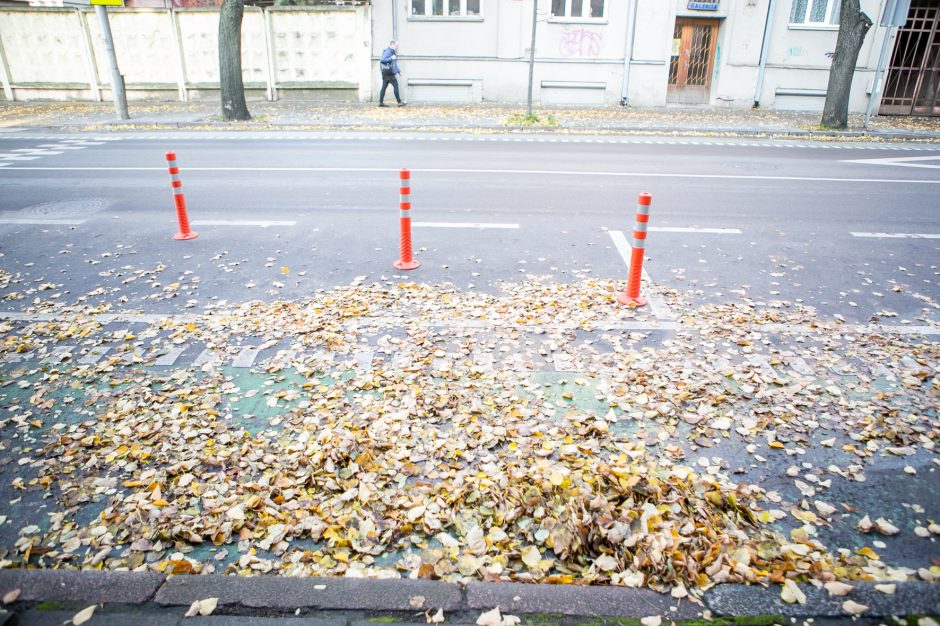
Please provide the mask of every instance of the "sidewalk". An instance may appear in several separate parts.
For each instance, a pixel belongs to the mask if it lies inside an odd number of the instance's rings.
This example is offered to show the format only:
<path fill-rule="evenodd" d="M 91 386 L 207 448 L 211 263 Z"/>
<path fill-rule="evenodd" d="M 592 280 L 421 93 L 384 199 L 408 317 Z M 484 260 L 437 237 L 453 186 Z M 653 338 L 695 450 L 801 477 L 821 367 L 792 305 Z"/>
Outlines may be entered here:
<path fill-rule="evenodd" d="M 108 130 L 216 130 L 420 130 L 489 132 L 531 130 L 542 132 L 579 133 L 676 134 L 712 134 L 754 136 L 788 136 L 890 140 L 940 141 L 940 118 L 887 116 L 873 118 L 869 131 L 863 129 L 863 115 L 851 115 L 848 131 L 823 131 L 818 128 L 820 113 L 736 109 L 673 107 L 647 109 L 614 107 L 598 108 L 569 108 L 539 107 L 535 112 L 544 123 L 536 126 L 521 126 L 526 107 L 496 104 L 448 105 L 413 104 L 403 108 L 380 108 L 372 103 L 339 104 L 253 101 L 248 104 L 254 120 L 242 123 L 228 123 L 221 120 L 217 101 L 183 103 L 131 102 L 129 121 L 116 120 L 112 104 L 75 102 L 55 103 L 0 103 L 0 132 L 19 130 L 95 131 Z"/>

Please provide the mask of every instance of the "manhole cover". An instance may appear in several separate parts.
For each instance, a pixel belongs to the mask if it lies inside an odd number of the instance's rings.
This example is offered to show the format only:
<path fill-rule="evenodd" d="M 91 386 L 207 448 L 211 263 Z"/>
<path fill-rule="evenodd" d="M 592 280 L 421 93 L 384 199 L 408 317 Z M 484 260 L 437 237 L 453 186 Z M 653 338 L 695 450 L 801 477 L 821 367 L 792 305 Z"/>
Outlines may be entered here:
<path fill-rule="evenodd" d="M 30 206 L 18 211 L 19 214 L 32 217 L 47 217 L 51 218 L 62 217 L 71 217 L 85 215 L 97 212 L 106 209 L 109 205 L 108 200 L 91 198 L 65 201 L 57 201 L 34 205 Z"/>

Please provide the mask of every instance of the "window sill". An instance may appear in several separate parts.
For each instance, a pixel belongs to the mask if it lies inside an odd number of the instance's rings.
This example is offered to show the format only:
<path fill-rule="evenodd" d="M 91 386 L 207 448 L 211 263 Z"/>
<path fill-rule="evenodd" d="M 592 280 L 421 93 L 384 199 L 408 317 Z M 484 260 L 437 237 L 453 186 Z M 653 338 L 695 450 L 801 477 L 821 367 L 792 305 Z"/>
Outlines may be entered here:
<path fill-rule="evenodd" d="M 605 18 L 576 18 L 554 17 L 548 18 L 548 23 L 563 24 L 583 24 L 604 25 L 608 24 L 608 20 Z"/>
<path fill-rule="evenodd" d="M 801 30 L 824 31 L 839 31 L 839 25 L 817 24 L 796 24 L 792 23 L 788 25 L 788 30 Z"/>
<path fill-rule="evenodd" d="M 417 22 L 483 22 L 484 18 L 481 16 L 408 16 L 407 20 Z"/>

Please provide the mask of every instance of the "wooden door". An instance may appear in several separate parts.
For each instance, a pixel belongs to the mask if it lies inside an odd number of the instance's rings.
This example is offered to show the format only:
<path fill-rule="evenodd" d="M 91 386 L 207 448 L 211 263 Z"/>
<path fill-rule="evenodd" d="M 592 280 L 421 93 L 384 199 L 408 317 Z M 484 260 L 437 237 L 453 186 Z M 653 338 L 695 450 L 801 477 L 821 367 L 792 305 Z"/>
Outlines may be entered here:
<path fill-rule="evenodd" d="M 690 104 L 701 104 L 708 103 L 709 99 L 716 44 L 718 20 L 677 18 L 674 33 L 667 92 L 667 102 Z"/>

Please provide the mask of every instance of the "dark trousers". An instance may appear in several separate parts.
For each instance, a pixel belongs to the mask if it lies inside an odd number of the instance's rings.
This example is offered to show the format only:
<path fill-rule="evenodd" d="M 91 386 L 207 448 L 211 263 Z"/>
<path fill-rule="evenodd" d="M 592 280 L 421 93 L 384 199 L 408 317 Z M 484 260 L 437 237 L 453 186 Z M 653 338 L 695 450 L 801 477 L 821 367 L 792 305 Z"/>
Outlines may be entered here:
<path fill-rule="evenodd" d="M 396 75 L 392 74 L 382 74 L 383 82 L 380 94 L 380 104 L 384 103 L 384 99 L 388 85 L 391 84 L 393 88 L 394 94 L 397 102 L 401 104 L 401 100 L 399 91 L 399 87 Z"/>

